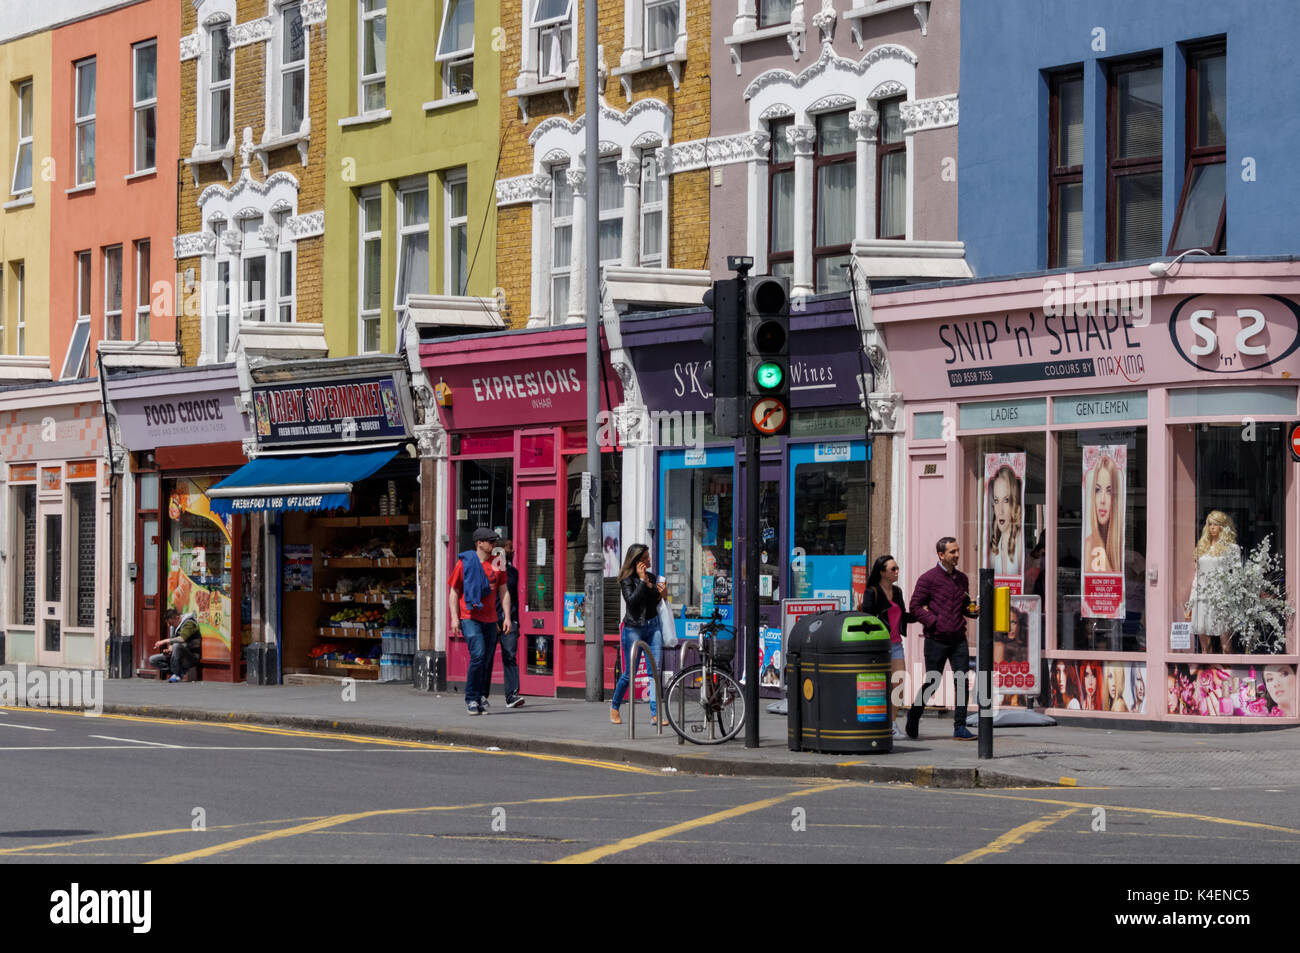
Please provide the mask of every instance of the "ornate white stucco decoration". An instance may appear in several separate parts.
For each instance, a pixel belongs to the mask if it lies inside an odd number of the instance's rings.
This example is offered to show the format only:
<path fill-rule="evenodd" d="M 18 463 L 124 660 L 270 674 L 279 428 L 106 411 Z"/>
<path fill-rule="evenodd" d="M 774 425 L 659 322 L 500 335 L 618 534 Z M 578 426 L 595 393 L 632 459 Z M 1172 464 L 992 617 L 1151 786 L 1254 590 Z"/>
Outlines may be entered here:
<path fill-rule="evenodd" d="M 291 216 L 285 220 L 285 228 L 291 238 L 295 241 L 324 234 L 324 210 L 319 210 L 297 216 Z"/>
<path fill-rule="evenodd" d="M 906 90 L 901 83 L 890 80 L 878 84 L 871 92 L 868 96 L 868 100 L 878 100 L 891 98 L 905 94 Z"/>
<path fill-rule="evenodd" d="M 857 61 L 838 55 L 827 42 L 816 61 L 797 74 L 785 69 L 771 69 L 757 76 L 743 93 L 750 106 L 750 128 L 760 128 L 765 121 L 779 115 L 794 115 L 801 122 L 809 113 L 824 109 L 850 107 L 867 108 L 866 90 L 875 89 L 884 84 L 894 84 L 905 93 L 915 89 L 916 55 L 901 45 L 885 44 L 872 48 Z"/>
<path fill-rule="evenodd" d="M 228 189 L 218 184 L 209 185 L 200 196 L 198 202 L 202 220 L 210 224 L 215 221 L 239 222 L 243 220 L 260 218 L 267 219 L 273 214 L 293 213 L 297 210 L 298 180 L 288 172 L 276 172 L 262 182 L 256 181 L 245 171 L 232 188 Z M 232 253 L 240 248 L 241 228 L 231 226 L 223 234 L 223 240 Z M 292 232 L 291 219 L 286 219 L 286 225 Z"/>
<path fill-rule="evenodd" d="M 661 162 L 665 174 L 672 174 L 721 165 L 767 159 L 770 147 L 770 137 L 766 131 L 755 131 L 722 137 L 718 137 L 675 144 L 660 150 Z"/>
<path fill-rule="evenodd" d="M 820 31 L 822 43 L 828 42 L 833 39 L 837 15 L 833 5 L 833 0 L 822 0 L 821 10 L 812 17 L 814 26 Z"/>
<path fill-rule="evenodd" d="M 552 183 L 550 175 L 528 174 L 507 179 L 497 180 L 496 185 L 497 207 L 529 203 L 550 198 Z"/>
<path fill-rule="evenodd" d="M 951 95 L 902 103 L 900 107 L 900 115 L 904 123 L 904 134 L 912 134 L 919 131 L 958 125 L 958 94 Z"/>
<path fill-rule="evenodd" d="M 174 259 L 178 260 L 212 254 L 216 249 L 216 237 L 211 231 L 178 235 L 173 238 L 173 247 Z"/>
<path fill-rule="evenodd" d="M 273 34 L 272 22 L 270 16 L 232 25 L 229 30 L 229 40 L 231 48 L 236 48 L 270 40 Z"/>
<path fill-rule="evenodd" d="M 635 142 L 650 137 L 660 142 L 671 142 L 673 110 L 657 99 L 649 98 L 638 101 L 622 114 L 601 101 L 599 113 L 600 151 L 603 155 L 619 154 L 629 158 Z M 585 151 L 585 115 L 572 122 L 565 117 L 551 117 L 539 124 L 530 136 L 529 141 L 534 150 L 533 174 L 545 174 L 547 164 L 558 160 L 550 157 L 557 152 L 570 158 L 582 156 Z"/>
<path fill-rule="evenodd" d="M 198 58 L 201 54 L 202 42 L 200 34 L 197 31 L 181 37 L 179 46 L 180 52 L 180 60 L 183 62 Z"/>
<path fill-rule="evenodd" d="M 304 0 L 301 5 L 301 14 L 304 25 L 309 26 L 326 22 L 327 0 Z"/>

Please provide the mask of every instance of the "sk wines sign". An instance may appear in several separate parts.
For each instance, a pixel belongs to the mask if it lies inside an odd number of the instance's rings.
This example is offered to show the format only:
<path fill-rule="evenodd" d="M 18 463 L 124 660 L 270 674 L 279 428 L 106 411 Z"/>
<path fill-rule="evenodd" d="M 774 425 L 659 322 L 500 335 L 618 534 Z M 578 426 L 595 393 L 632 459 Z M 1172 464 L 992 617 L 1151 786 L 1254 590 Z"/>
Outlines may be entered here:
<path fill-rule="evenodd" d="M 401 438 L 407 436 L 396 385 L 391 376 L 377 379 L 347 380 L 305 384 L 277 385 L 255 388 L 253 393 L 254 415 L 258 444 L 263 445 L 332 442 L 363 442 L 387 438 Z"/>

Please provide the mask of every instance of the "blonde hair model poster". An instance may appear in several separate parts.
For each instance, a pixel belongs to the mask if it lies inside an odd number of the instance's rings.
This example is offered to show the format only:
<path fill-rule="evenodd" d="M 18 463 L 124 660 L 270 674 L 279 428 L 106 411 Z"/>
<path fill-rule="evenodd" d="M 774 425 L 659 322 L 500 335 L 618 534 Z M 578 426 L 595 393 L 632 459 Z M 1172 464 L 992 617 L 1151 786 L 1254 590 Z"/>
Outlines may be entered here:
<path fill-rule="evenodd" d="M 1082 591 L 1082 618 L 1123 620 L 1126 614 L 1124 585 L 1125 525 L 1125 480 L 1127 447 L 1123 445 L 1084 445 L 1082 449 L 1083 458 Z"/>
<path fill-rule="evenodd" d="M 1026 453 L 985 454 L 984 478 L 984 523 L 982 568 L 993 568 L 996 586 L 1008 586 L 1014 596 L 1023 595 L 1027 545 L 1026 541 L 1024 491 L 1026 460 Z"/>

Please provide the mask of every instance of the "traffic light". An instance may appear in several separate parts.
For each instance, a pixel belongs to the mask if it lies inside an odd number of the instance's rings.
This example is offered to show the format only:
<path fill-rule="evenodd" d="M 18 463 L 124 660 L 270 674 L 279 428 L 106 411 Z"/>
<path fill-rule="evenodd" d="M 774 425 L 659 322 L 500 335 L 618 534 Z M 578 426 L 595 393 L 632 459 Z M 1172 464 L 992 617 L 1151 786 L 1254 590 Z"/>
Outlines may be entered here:
<path fill-rule="evenodd" d="M 712 360 L 713 420 L 714 432 L 721 437 L 736 437 L 744 433 L 742 420 L 744 389 L 742 380 L 740 280 L 732 278 L 715 281 L 713 287 L 704 293 L 704 304 L 712 310 Z"/>
<path fill-rule="evenodd" d="M 789 284 L 786 278 L 766 275 L 749 278 L 747 282 L 745 308 L 746 359 L 745 402 L 747 418 L 744 425 L 747 431 L 766 437 L 788 433 L 790 416 L 789 347 Z"/>

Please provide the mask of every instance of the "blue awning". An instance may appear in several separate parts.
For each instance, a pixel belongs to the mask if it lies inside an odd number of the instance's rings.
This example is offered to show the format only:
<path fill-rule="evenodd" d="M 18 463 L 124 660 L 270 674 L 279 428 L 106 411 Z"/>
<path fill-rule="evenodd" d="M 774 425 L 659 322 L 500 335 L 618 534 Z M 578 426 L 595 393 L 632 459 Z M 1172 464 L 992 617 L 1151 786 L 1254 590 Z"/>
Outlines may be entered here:
<path fill-rule="evenodd" d="M 265 456 L 251 461 L 208 490 L 211 511 L 223 515 L 259 511 L 283 512 L 328 510 L 349 507 L 353 484 L 372 475 L 393 459 L 399 451 L 391 449 L 288 456 Z"/>

